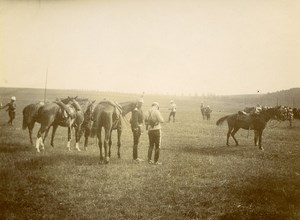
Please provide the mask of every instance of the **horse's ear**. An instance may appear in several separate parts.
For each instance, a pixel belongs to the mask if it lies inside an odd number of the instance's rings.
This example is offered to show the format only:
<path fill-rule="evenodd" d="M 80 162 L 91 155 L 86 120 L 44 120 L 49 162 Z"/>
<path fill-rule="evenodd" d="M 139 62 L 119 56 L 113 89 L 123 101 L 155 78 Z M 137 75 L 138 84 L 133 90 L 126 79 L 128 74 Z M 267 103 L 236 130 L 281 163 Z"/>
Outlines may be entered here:
<path fill-rule="evenodd" d="M 76 100 L 78 97 L 77 95 L 74 99 Z"/>
<path fill-rule="evenodd" d="M 97 101 L 95 100 L 91 102 L 93 103 L 91 104 L 93 104 Z"/>

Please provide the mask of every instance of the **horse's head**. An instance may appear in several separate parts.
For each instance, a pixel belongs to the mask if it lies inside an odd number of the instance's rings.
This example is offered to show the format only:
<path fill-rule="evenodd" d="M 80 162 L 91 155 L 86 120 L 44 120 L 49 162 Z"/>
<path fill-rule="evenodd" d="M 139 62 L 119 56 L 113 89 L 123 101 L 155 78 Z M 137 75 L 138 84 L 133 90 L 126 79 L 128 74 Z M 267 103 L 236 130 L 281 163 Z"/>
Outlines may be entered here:
<path fill-rule="evenodd" d="M 120 105 L 122 108 L 122 115 L 124 116 L 128 113 L 134 110 L 137 106 L 141 105 L 141 101 L 140 100 L 136 100 L 138 101 L 128 102 L 120 103 Z"/>
<path fill-rule="evenodd" d="M 91 102 L 87 105 L 87 106 L 86 110 L 84 114 L 84 119 L 88 121 L 90 121 L 92 117 L 92 114 L 94 110 L 95 106 L 94 104 L 96 100 L 95 100 Z"/>
<path fill-rule="evenodd" d="M 271 116 L 273 116 L 270 118 L 283 121 L 286 120 L 286 112 L 285 108 L 284 108 L 281 106 L 275 106 L 277 107 L 269 108 L 265 111 L 267 111 L 271 112 Z"/>

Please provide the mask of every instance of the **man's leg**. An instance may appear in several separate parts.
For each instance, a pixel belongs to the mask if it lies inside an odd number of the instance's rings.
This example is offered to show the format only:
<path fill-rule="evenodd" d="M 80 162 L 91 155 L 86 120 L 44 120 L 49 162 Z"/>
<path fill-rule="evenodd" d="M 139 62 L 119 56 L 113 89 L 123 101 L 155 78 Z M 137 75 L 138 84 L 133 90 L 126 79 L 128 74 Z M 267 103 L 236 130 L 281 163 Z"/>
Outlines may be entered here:
<path fill-rule="evenodd" d="M 153 131 L 149 131 L 148 134 L 149 138 L 149 142 L 148 157 L 148 163 L 152 163 L 151 157 L 152 159 L 152 153 L 154 145 L 153 136 Z"/>
<path fill-rule="evenodd" d="M 155 150 L 154 163 L 157 163 L 159 158 L 160 153 L 161 137 L 161 130 L 156 130 L 155 133 Z"/>

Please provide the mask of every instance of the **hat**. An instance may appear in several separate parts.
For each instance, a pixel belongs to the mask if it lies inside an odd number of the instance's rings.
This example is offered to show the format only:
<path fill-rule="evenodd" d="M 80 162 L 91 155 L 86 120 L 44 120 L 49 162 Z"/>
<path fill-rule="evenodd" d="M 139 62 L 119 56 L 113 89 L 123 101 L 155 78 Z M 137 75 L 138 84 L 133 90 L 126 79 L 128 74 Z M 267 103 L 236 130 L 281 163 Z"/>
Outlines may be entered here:
<path fill-rule="evenodd" d="M 13 97 L 12 95 L 11 100 L 16 101 L 16 97 L 14 95 Z"/>
<path fill-rule="evenodd" d="M 143 98 L 141 98 L 137 101 L 140 103 L 144 103 L 144 102 Z"/>
<path fill-rule="evenodd" d="M 171 99 L 170 103 L 174 103 L 173 99 L 172 101 Z"/>
<path fill-rule="evenodd" d="M 158 102 L 154 102 L 153 101 L 152 106 L 158 106 L 159 108 L 159 103 Z"/>

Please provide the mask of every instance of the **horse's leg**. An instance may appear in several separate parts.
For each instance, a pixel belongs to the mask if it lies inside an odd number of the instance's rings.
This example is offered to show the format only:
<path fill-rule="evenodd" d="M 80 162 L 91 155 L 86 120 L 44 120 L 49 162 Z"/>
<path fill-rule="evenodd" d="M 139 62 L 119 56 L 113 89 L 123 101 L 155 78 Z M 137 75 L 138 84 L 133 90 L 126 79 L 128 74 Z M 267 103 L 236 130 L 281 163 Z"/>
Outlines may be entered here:
<path fill-rule="evenodd" d="M 228 126 L 227 139 L 226 145 L 229 146 L 229 140 L 231 132 L 233 129 L 233 127 Z"/>
<path fill-rule="evenodd" d="M 51 126 L 49 126 L 46 130 L 43 137 L 42 138 L 42 142 L 40 143 L 41 145 L 41 149 L 44 150 L 44 144 L 46 137 L 47 137 Z"/>
<path fill-rule="evenodd" d="M 51 137 L 51 141 L 50 144 L 53 148 L 54 146 L 54 139 L 56 131 L 58 127 L 58 125 L 53 125 Z"/>
<path fill-rule="evenodd" d="M 42 144 L 43 140 L 42 136 L 43 136 L 44 133 L 47 129 L 47 127 L 43 125 L 42 124 L 38 132 L 36 142 L 36 149 L 39 154 L 40 150 L 40 145 Z"/>
<path fill-rule="evenodd" d="M 258 131 L 254 130 L 254 145 L 257 146 L 258 138 Z"/>
<path fill-rule="evenodd" d="M 109 128 L 105 128 L 105 132 L 104 147 L 104 151 L 105 163 L 109 163 L 108 149 L 107 149 L 108 147 L 111 134 L 111 129 Z"/>
<path fill-rule="evenodd" d="M 87 128 L 86 127 L 84 134 L 85 139 L 84 144 L 84 149 L 86 152 L 88 145 L 88 138 L 90 134 L 90 130 Z"/>
<path fill-rule="evenodd" d="M 117 129 L 118 140 L 117 144 L 118 148 L 118 152 L 117 155 L 118 153 L 118 158 L 121 158 L 120 153 L 121 143 L 121 139 L 122 129 Z"/>
<path fill-rule="evenodd" d="M 265 149 L 261 146 L 262 140 L 262 132 L 264 131 L 260 130 L 258 132 L 259 148 L 260 150 L 264 150 Z"/>
<path fill-rule="evenodd" d="M 34 126 L 35 123 L 32 123 L 28 125 L 29 136 L 31 145 L 34 146 L 32 138 L 32 133 Z"/>
<path fill-rule="evenodd" d="M 109 159 L 111 157 L 111 153 L 112 139 L 112 131 L 111 129 L 110 134 L 108 145 L 109 146 L 108 155 Z"/>
<path fill-rule="evenodd" d="M 79 126 L 75 127 L 75 138 L 76 142 L 75 147 L 77 150 L 77 151 L 81 151 L 79 147 L 79 143 L 81 135 L 80 133 L 81 127 L 82 126 Z"/>
<path fill-rule="evenodd" d="M 72 133 L 71 135 L 72 129 L 72 127 L 70 126 L 68 126 L 68 138 L 67 147 L 68 151 L 70 151 L 71 139 Z"/>
<path fill-rule="evenodd" d="M 236 140 L 235 136 L 234 136 L 239 129 L 240 128 L 235 127 L 233 131 L 232 130 L 231 135 L 234 140 L 236 144 L 237 147 L 239 145 L 237 140 Z"/>
<path fill-rule="evenodd" d="M 101 127 L 97 134 L 98 142 L 98 144 L 100 152 L 100 159 L 99 163 L 103 163 L 103 158 L 104 160 L 102 150 L 102 144 L 101 133 L 101 129 L 102 129 Z"/>

